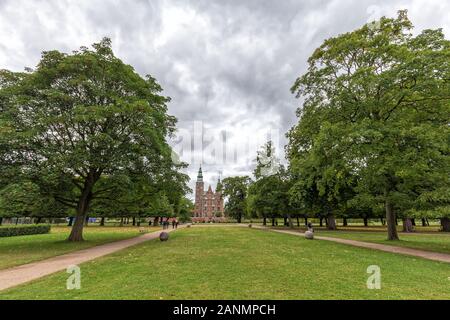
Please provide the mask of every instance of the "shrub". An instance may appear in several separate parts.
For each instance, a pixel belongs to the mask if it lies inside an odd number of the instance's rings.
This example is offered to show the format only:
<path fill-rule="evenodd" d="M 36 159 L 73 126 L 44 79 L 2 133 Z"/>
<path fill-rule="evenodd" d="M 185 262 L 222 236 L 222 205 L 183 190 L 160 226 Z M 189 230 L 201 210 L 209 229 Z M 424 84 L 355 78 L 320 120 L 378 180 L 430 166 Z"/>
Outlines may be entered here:
<path fill-rule="evenodd" d="M 0 227 L 0 237 L 6 237 L 21 236 L 26 235 L 45 234 L 50 232 L 51 226 L 49 225 L 20 225 L 18 226 L 4 226 Z"/>

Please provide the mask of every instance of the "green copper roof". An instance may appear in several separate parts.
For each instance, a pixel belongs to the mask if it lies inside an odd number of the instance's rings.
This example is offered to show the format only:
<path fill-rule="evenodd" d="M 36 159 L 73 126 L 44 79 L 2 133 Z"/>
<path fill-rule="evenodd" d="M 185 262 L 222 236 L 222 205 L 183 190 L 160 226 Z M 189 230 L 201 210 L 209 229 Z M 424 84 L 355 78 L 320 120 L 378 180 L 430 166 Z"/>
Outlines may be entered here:
<path fill-rule="evenodd" d="M 200 165 L 200 167 L 197 178 L 200 182 L 203 178 L 202 169 Z"/>

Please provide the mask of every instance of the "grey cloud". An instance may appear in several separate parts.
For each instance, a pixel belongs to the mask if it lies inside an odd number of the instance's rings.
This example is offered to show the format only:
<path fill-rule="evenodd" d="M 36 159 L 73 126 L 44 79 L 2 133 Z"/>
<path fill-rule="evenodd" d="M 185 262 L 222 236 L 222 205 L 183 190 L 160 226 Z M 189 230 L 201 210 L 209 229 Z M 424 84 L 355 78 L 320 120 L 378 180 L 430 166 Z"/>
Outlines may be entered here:
<path fill-rule="evenodd" d="M 156 77 L 172 100 L 168 110 L 179 118 L 179 127 L 190 129 L 193 121 L 203 121 L 208 128 L 214 128 L 216 133 L 226 130 L 231 143 L 238 144 L 265 128 L 278 128 L 283 136 L 296 121 L 295 112 L 301 101 L 295 99 L 289 90 L 296 78 L 307 69 L 306 59 L 324 39 L 355 29 L 378 15 L 394 15 L 398 9 L 407 8 L 418 29 L 443 27 L 445 32 L 450 32 L 450 22 L 447 14 L 450 4 L 437 0 L 385 1 L 365 0 L 245 0 L 214 1 L 207 0 L 52 0 L 44 1 L 0 0 L 0 68 L 22 70 L 26 66 L 35 66 L 42 50 L 56 49 L 69 52 L 83 45 L 87 46 L 105 36 L 112 37 L 115 53 L 142 74 L 151 74 Z M 204 166 L 206 183 L 215 183 L 219 171 L 223 171 L 223 176 L 238 174 L 251 174 L 252 167 L 246 159 L 252 155 L 244 154 L 234 164 Z M 187 172 L 195 179 L 199 163 L 193 163 Z M 280 147 L 287 142 L 283 137 Z M 194 150 L 198 155 L 202 150 Z"/>

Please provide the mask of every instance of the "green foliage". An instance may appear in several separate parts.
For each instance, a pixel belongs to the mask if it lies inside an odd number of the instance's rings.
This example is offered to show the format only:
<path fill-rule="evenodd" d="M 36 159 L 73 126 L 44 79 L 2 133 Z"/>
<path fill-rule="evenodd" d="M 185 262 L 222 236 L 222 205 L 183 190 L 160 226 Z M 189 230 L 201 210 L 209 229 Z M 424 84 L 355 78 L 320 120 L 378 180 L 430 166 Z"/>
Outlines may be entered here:
<path fill-rule="evenodd" d="M 257 153 L 256 163 L 256 167 L 254 171 L 255 181 L 251 183 L 248 192 L 249 194 L 247 204 L 249 212 L 254 217 L 272 218 L 289 215 L 295 212 L 290 204 L 288 192 L 291 185 L 291 180 L 288 173 L 280 163 L 280 160 L 276 157 L 276 153 L 272 141 L 268 141 Z"/>
<path fill-rule="evenodd" d="M 247 202 L 248 188 L 252 180 L 247 176 L 238 176 L 236 177 L 229 177 L 223 180 L 222 184 L 223 186 L 223 194 L 227 200 L 225 207 L 225 211 L 228 216 L 236 219 L 240 223 L 242 219 L 247 213 Z"/>
<path fill-rule="evenodd" d="M 125 64 L 113 54 L 110 40 L 106 38 L 94 45 L 92 50 L 85 47 L 70 54 L 53 51 L 43 52 L 41 60 L 35 70 L 24 73 L 0 72 L 0 162 L 7 170 L 0 172 L 0 182 L 16 174 L 15 181 L 20 178 L 38 185 L 41 194 L 51 197 L 72 210 L 80 217 L 70 238 L 77 241 L 82 239 L 82 221 L 94 204 L 102 207 L 134 203 L 134 207 L 122 207 L 134 213 L 142 214 L 150 199 L 164 188 L 171 203 L 176 204 L 187 189 L 187 177 L 177 172 L 185 164 L 177 165 L 172 160 L 172 151 L 165 138 L 174 133 L 176 118 L 167 114 L 167 104 L 171 99 L 161 95 L 162 89 L 152 76 L 143 78 L 130 66 Z M 127 192 L 121 184 L 124 180 L 129 190 L 134 192 Z M 161 187 L 164 182 L 171 185 Z"/>
<path fill-rule="evenodd" d="M 190 222 L 192 217 L 192 213 L 194 209 L 194 203 L 189 199 L 185 197 L 182 197 L 180 201 L 178 208 L 179 208 L 178 213 L 177 215 L 181 223 L 182 222 Z"/>
<path fill-rule="evenodd" d="M 17 226 L 0 226 L 0 237 L 8 237 L 19 236 L 30 235 L 45 234 L 50 232 L 51 226 L 49 225 L 21 225 Z"/>
<path fill-rule="evenodd" d="M 39 186 L 31 182 L 22 182 L 20 183 L 12 183 L 7 185 L 2 189 L 0 189 L 0 217 L 59 217 L 64 216 L 67 212 L 66 208 L 57 202 L 51 197 L 42 194 Z"/>
<path fill-rule="evenodd" d="M 166 194 L 165 193 L 161 193 L 154 196 L 152 203 L 151 201 L 151 205 L 150 209 L 154 216 L 165 217 L 172 217 L 174 214 L 174 210 Z"/>
<path fill-rule="evenodd" d="M 298 78 L 291 91 L 305 100 L 297 113 L 301 121 L 288 133 L 289 145 L 287 149 L 291 169 L 296 181 L 291 193 L 294 201 L 306 203 L 310 207 L 314 205 L 325 206 L 341 212 L 348 212 L 348 208 L 370 208 L 375 214 L 382 207 L 386 208 L 390 229 L 394 232 L 395 213 L 400 216 L 405 216 L 419 210 L 440 210 L 447 207 L 450 199 L 447 195 L 439 201 L 425 201 L 425 194 L 434 194 L 436 190 L 448 189 L 450 182 L 450 128 L 447 123 L 450 112 L 450 62 L 450 42 L 445 39 L 441 30 L 425 30 L 416 36 L 412 35 L 412 25 L 404 11 L 400 11 L 396 19 L 382 18 L 378 23 L 366 25 L 359 29 L 327 40 L 310 56 L 308 73 Z"/>

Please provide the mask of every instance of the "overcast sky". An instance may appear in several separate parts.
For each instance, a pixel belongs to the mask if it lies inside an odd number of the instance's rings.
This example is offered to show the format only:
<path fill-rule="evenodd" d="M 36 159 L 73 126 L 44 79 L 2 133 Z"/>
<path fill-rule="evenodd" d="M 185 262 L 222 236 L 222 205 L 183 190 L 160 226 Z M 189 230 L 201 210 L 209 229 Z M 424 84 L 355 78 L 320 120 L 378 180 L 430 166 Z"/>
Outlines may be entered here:
<path fill-rule="evenodd" d="M 296 121 L 295 110 L 300 104 L 292 95 L 289 90 L 296 78 L 305 71 L 307 58 L 325 39 L 354 29 L 383 15 L 394 17 L 399 9 L 408 9 L 410 18 L 417 30 L 442 27 L 448 37 L 450 30 L 450 2 L 442 0 L 381 1 L 343 0 L 232 0 L 228 1 L 198 0 L 19 0 L 0 0 L 0 68 L 21 71 L 26 67 L 33 67 L 38 63 L 41 51 L 57 49 L 66 52 L 97 42 L 104 36 L 111 37 L 115 54 L 143 75 L 152 74 L 164 88 L 164 94 L 172 98 L 168 111 L 179 119 L 180 137 L 171 143 L 182 155 L 182 159 L 190 164 L 188 172 L 194 180 L 200 163 L 204 163 L 205 182 L 215 184 L 220 170 L 223 176 L 250 174 L 256 146 L 264 142 L 269 131 L 281 150 L 286 142 L 284 135 Z M 187 150 L 186 141 L 197 140 L 199 134 L 203 136 L 203 145 L 198 141 L 193 152 Z M 224 157 L 228 157 L 226 161 L 219 161 L 222 148 L 221 141 L 226 141 Z"/>

